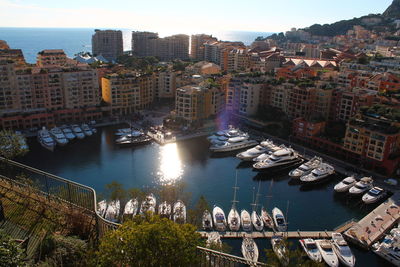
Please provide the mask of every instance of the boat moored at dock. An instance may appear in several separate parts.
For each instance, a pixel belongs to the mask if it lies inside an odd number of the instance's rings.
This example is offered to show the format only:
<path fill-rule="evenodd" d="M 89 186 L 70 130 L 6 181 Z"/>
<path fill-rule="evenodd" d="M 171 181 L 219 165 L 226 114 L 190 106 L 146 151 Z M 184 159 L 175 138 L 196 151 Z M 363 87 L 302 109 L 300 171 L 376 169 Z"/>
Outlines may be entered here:
<path fill-rule="evenodd" d="M 300 177 L 300 181 L 305 184 L 314 184 L 322 182 L 328 179 L 335 171 L 334 167 L 326 163 L 322 163 L 308 174 Z"/>
<path fill-rule="evenodd" d="M 349 189 L 349 194 L 353 196 L 358 196 L 370 190 L 373 186 L 373 179 L 370 177 L 363 177 L 365 178 L 361 178 L 359 182 L 358 182 L 353 186 Z"/>
<path fill-rule="evenodd" d="M 337 256 L 340 262 L 346 266 L 351 267 L 355 266 L 355 258 L 347 243 L 341 234 L 336 232 L 332 234 L 332 244 L 333 249 Z"/>
<path fill-rule="evenodd" d="M 213 211 L 214 228 L 218 231 L 224 232 L 226 229 L 226 219 L 224 211 L 219 207 L 218 206 L 214 206 Z"/>
<path fill-rule="evenodd" d="M 275 152 L 266 159 L 257 163 L 253 164 L 253 168 L 259 171 L 279 170 L 279 169 L 283 170 L 283 169 L 293 165 L 293 164 L 297 164 L 301 162 L 302 160 L 296 151 L 295 151 L 291 148 L 284 148 Z"/>
<path fill-rule="evenodd" d="M 313 170 L 318 167 L 322 163 L 322 159 L 319 157 L 313 157 L 313 158 L 299 166 L 299 167 L 289 172 L 289 174 L 290 178 L 295 179 L 299 179 L 300 177 L 308 174 Z"/>
<path fill-rule="evenodd" d="M 124 215 L 128 215 L 135 216 L 137 213 L 138 208 L 139 204 L 138 205 L 138 201 L 135 197 L 135 199 L 130 199 L 126 204 L 124 210 Z"/>
<path fill-rule="evenodd" d="M 38 131 L 38 135 L 37 137 L 39 142 L 42 146 L 43 147 L 53 152 L 56 145 L 56 143 L 54 140 L 50 135 L 48 131 L 43 126 L 43 129 Z"/>
<path fill-rule="evenodd" d="M 316 242 L 311 238 L 308 238 L 304 239 L 300 239 L 299 242 L 301 246 L 306 253 L 309 258 L 310 259 L 315 262 L 322 262 L 322 257 L 320 252 L 317 247 Z"/>
<path fill-rule="evenodd" d="M 186 207 L 183 201 L 179 200 L 174 204 L 173 209 L 173 218 L 174 222 L 179 223 L 186 223 Z"/>
<path fill-rule="evenodd" d="M 207 210 L 206 209 L 203 213 L 202 220 L 202 226 L 204 230 L 212 230 L 213 228 L 213 222 L 211 213 Z"/>
<path fill-rule="evenodd" d="M 254 264 L 258 261 L 259 253 L 258 248 L 253 238 L 244 237 L 242 243 L 241 249 L 243 256 L 248 262 L 249 265 L 252 266 L 257 266 Z"/>
<path fill-rule="evenodd" d="M 242 209 L 244 210 L 241 210 L 241 215 L 240 213 L 242 227 L 243 231 L 249 232 L 252 231 L 252 223 L 250 213 L 246 210 Z"/>
<path fill-rule="evenodd" d="M 279 208 L 275 207 L 272 211 L 272 215 L 276 230 L 279 232 L 283 232 L 287 230 L 287 224 L 284 216 L 282 212 Z"/>
<path fill-rule="evenodd" d="M 232 138 L 227 141 L 221 142 L 223 143 L 214 144 L 210 147 L 210 151 L 215 152 L 229 152 L 247 148 L 258 144 L 258 142 L 254 140 L 247 139 L 245 140 L 237 138 L 235 139 Z"/>
<path fill-rule="evenodd" d="M 353 177 L 355 176 L 350 176 L 343 179 L 343 180 L 334 186 L 335 193 L 336 192 L 341 193 L 346 192 L 353 186 L 357 183 L 357 180 Z"/>
<path fill-rule="evenodd" d="M 363 195 L 362 200 L 365 204 L 370 204 L 375 203 L 382 199 L 386 196 L 386 191 L 383 189 L 379 187 L 373 187 L 373 188 Z"/>
<path fill-rule="evenodd" d="M 62 146 L 66 146 L 64 145 L 68 144 L 68 140 L 65 136 L 60 128 L 56 127 L 53 127 L 49 132 L 58 145 Z"/>

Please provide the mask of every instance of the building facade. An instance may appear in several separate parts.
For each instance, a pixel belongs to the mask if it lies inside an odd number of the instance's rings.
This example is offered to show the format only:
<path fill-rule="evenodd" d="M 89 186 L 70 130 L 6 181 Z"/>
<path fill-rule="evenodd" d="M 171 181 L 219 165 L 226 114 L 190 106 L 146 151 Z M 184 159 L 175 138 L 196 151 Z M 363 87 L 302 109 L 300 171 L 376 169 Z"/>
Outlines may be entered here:
<path fill-rule="evenodd" d="M 110 61 L 115 61 L 118 57 L 123 55 L 123 41 L 122 32 L 118 30 L 119 31 L 113 30 L 95 30 L 95 34 L 92 37 L 92 52 L 93 56 L 102 56 L 106 59 Z"/>

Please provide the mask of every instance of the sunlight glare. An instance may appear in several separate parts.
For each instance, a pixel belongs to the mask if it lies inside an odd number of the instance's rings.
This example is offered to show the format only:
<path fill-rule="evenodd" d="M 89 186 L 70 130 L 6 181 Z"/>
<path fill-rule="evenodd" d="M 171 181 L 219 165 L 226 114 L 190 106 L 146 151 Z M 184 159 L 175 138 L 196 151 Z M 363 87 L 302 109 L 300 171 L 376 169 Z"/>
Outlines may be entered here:
<path fill-rule="evenodd" d="M 183 169 L 181 161 L 179 156 L 178 149 L 176 143 L 170 143 L 160 147 L 160 167 L 158 173 L 157 173 L 160 180 L 161 184 L 172 184 L 176 182 L 181 178 L 183 173 Z"/>

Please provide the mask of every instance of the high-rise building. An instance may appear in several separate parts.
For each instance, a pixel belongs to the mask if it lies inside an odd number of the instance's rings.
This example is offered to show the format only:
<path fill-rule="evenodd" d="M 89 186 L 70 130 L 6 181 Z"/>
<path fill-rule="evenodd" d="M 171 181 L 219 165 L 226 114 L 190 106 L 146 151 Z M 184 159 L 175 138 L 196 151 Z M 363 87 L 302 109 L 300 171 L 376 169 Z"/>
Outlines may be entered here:
<path fill-rule="evenodd" d="M 159 39 L 158 34 L 159 33 L 133 31 L 132 34 L 132 42 L 131 40 L 132 48 L 132 52 L 136 55 L 140 57 L 151 56 L 153 56 L 155 52 L 155 47 L 154 47 L 156 43 L 155 40 Z"/>
<path fill-rule="evenodd" d="M 204 60 L 204 44 L 208 42 L 213 42 L 217 41 L 217 38 L 211 36 L 213 35 L 200 34 L 196 34 L 198 35 L 192 35 L 191 37 L 190 54 L 190 58 L 197 60 Z"/>
<path fill-rule="evenodd" d="M 67 57 L 63 50 L 61 49 L 50 49 L 48 50 L 44 50 L 38 53 L 37 58 L 37 64 L 39 67 L 43 67 L 45 68 L 53 66 L 62 66 L 66 64 L 67 62 Z"/>
<path fill-rule="evenodd" d="M 101 55 L 105 58 L 110 61 L 115 61 L 119 56 L 123 55 L 123 40 L 122 33 L 119 29 L 118 31 L 114 30 L 96 30 L 94 35 L 92 35 L 92 52 L 93 56 L 97 56 Z"/>

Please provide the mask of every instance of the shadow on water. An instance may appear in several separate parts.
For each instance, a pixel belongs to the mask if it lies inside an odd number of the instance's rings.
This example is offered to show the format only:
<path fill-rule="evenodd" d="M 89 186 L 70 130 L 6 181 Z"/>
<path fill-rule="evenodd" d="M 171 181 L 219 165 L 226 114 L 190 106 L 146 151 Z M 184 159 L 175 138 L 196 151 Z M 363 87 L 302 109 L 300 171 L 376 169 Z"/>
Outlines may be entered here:
<path fill-rule="evenodd" d="M 236 169 L 239 169 L 252 168 L 252 167 L 254 163 L 253 161 L 241 161 L 236 167 Z"/>

